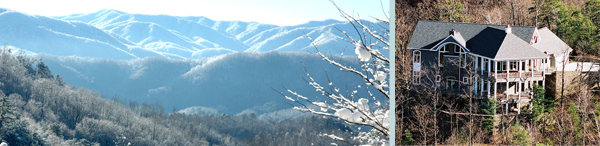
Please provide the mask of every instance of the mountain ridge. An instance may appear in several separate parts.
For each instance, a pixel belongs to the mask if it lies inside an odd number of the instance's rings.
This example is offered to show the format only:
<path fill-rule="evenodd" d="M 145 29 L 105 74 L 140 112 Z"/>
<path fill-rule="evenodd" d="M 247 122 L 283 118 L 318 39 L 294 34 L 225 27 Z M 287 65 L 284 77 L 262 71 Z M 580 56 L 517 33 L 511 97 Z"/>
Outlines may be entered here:
<path fill-rule="evenodd" d="M 76 56 L 125 60 L 155 56 L 160 56 L 170 58 L 195 59 L 236 52 L 264 52 L 273 50 L 286 51 L 316 51 L 311 45 L 305 34 L 314 39 L 325 34 L 329 39 L 314 40 L 318 46 L 326 48 L 329 52 L 324 53 L 354 55 L 353 49 L 331 49 L 335 48 L 353 47 L 333 38 L 345 36 L 341 31 L 351 32 L 356 30 L 349 29 L 352 25 L 347 22 L 332 20 L 313 21 L 293 26 L 279 26 L 254 22 L 234 21 L 217 21 L 201 16 L 179 16 L 157 15 L 131 14 L 115 10 L 105 9 L 92 13 L 50 17 L 28 14 L 0 8 L 0 23 L 0 41 L 4 43 L 30 52 L 51 54 L 61 56 Z M 353 33 L 348 34 L 356 39 L 360 37 Z M 378 24 L 369 22 L 367 25 L 373 25 Z"/>

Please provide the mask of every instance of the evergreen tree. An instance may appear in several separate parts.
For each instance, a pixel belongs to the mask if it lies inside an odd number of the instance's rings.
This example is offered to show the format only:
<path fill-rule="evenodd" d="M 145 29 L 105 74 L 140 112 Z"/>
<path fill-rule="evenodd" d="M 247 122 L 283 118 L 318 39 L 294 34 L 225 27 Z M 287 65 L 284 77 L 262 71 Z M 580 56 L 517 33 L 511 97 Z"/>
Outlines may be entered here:
<path fill-rule="evenodd" d="M 56 80 L 57 80 L 60 86 L 66 85 L 65 84 L 64 80 L 58 73 L 56 76 Z"/>
<path fill-rule="evenodd" d="M 540 121 L 539 116 L 546 112 L 553 110 L 554 102 L 555 101 L 547 99 L 544 97 L 545 93 L 545 89 L 544 89 L 538 85 L 534 84 L 533 86 L 533 90 L 534 92 L 532 102 L 531 101 L 532 107 L 532 111 L 531 118 L 534 118 L 534 121 Z"/>
<path fill-rule="evenodd" d="M 38 77 L 43 78 L 54 78 L 47 65 L 46 66 L 41 58 L 37 66 L 38 69 L 37 73 Z"/>
<path fill-rule="evenodd" d="M 13 110 L 8 101 L 7 98 L 1 90 L 0 92 L 0 127 L 4 128 L 5 126 L 6 128 L 5 123 L 12 122 L 14 119 Z"/>
<path fill-rule="evenodd" d="M 413 140 L 412 135 L 408 129 L 407 129 L 403 132 L 406 134 L 404 134 L 405 136 L 403 140 L 402 139 L 402 144 L 409 145 L 413 145 L 414 143 L 414 138 Z"/>
<path fill-rule="evenodd" d="M 482 102 L 482 110 L 485 114 L 490 115 L 495 115 L 495 109 L 497 106 L 497 101 L 493 100 L 489 100 L 488 102 Z M 494 116 L 490 116 L 492 117 L 482 117 L 483 124 L 483 128 L 489 133 L 492 133 L 494 129 L 494 125 L 493 125 L 496 121 Z"/>

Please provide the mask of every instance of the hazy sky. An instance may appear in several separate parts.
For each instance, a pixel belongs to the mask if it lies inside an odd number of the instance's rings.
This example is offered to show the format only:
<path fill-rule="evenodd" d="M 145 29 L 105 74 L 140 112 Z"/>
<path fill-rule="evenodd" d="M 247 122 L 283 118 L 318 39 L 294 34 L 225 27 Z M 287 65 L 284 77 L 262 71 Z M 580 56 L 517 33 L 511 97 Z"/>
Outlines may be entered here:
<path fill-rule="evenodd" d="M 334 6 L 329 0 L 158 0 L 93 0 L 17 0 L 0 0 L 1 7 L 36 15 L 53 16 L 59 16 L 80 13 L 91 13 L 103 9 L 113 9 L 129 13 L 148 14 L 162 14 L 180 16 L 205 16 L 214 20 L 230 20 L 253 21 L 270 24 L 283 25 L 290 25 L 301 24 L 313 20 L 336 19 L 343 20 Z M 336 4 L 349 13 L 358 12 L 362 18 L 369 18 L 372 16 L 385 19 L 389 14 L 390 0 L 336 0 Z"/>

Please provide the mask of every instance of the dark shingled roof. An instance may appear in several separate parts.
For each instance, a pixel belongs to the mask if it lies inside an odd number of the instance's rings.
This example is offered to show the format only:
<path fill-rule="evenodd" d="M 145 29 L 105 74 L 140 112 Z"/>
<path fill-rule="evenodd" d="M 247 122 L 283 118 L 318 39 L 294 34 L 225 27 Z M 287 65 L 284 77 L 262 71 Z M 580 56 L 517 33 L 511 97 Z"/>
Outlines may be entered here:
<path fill-rule="evenodd" d="M 495 28 L 487 27 L 467 42 L 467 48 L 469 48 L 471 52 L 477 54 L 497 60 L 515 59 L 534 58 L 544 58 L 548 56 L 533 47 L 529 43 L 524 41 L 515 35 L 511 33 L 507 34 L 504 30 L 500 30 Z"/>
<path fill-rule="evenodd" d="M 418 22 L 410 42 L 408 48 L 413 49 L 428 49 L 434 46 L 440 41 L 448 36 L 450 31 L 454 30 L 460 32 L 461 36 L 467 41 L 471 39 L 480 32 L 486 28 L 490 27 L 502 30 L 506 29 L 506 25 L 477 24 L 473 23 L 460 23 L 442 22 L 422 20 Z M 529 42 L 535 30 L 535 27 L 512 26 L 512 33 L 523 40 Z"/>
<path fill-rule="evenodd" d="M 447 22 L 425 21 L 422 20 L 418 22 L 410 42 L 409 45 L 409 49 L 430 49 L 436 45 L 445 38 L 449 36 L 451 31 L 459 32 L 459 36 L 466 41 L 466 47 L 473 53 L 498 60 L 505 59 L 541 58 L 548 56 L 533 47 L 529 43 L 536 27 L 512 26 L 512 33 L 508 34 L 504 32 L 506 25 L 477 24 L 471 23 L 453 23 Z"/>

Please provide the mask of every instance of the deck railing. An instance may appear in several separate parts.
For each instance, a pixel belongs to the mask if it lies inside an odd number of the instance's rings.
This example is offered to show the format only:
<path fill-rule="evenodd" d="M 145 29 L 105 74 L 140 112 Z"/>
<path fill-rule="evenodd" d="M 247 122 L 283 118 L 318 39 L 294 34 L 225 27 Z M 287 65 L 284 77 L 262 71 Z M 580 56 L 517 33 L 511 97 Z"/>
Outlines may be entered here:
<path fill-rule="evenodd" d="M 491 77 L 506 78 L 507 78 L 507 74 L 509 78 L 525 77 L 541 77 L 543 76 L 543 72 L 541 71 L 532 71 L 534 72 L 529 71 L 527 72 L 522 72 L 520 77 L 519 75 L 519 72 L 508 72 L 510 73 L 502 72 L 495 73 L 493 72 L 491 73 Z M 488 74 L 483 74 L 486 75 Z M 533 73 L 533 76 L 532 75 Z"/>

